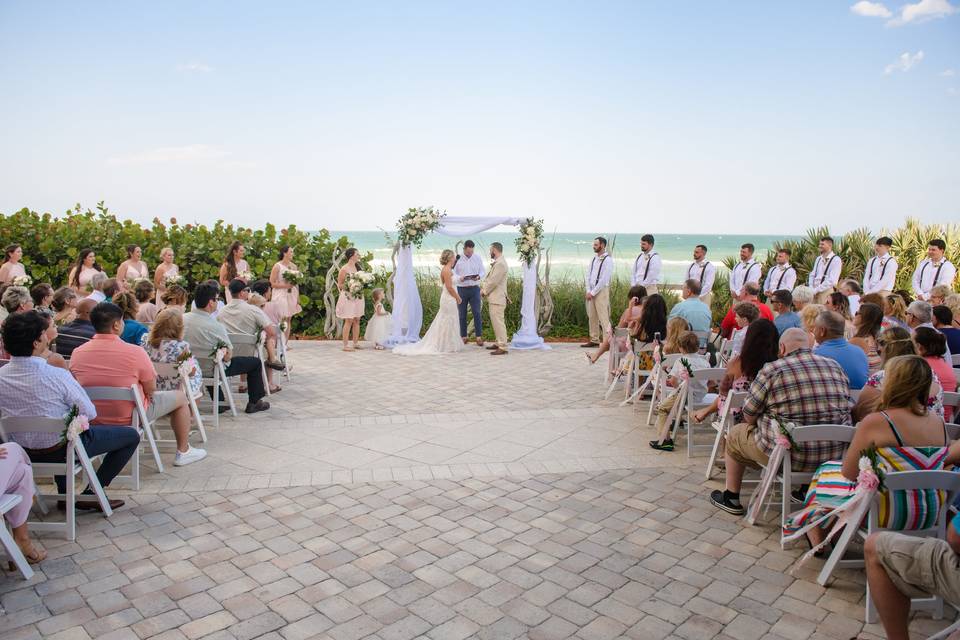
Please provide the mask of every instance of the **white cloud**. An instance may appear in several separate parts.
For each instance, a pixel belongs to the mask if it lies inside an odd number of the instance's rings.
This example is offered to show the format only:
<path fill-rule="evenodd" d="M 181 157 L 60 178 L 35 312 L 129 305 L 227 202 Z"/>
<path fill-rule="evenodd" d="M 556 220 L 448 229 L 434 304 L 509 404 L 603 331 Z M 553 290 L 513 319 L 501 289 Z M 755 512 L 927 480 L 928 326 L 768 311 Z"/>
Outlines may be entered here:
<path fill-rule="evenodd" d="M 861 16 L 870 17 L 890 18 L 893 14 L 886 6 L 878 2 L 872 2 L 868 0 L 860 0 L 850 7 L 851 12 Z"/>
<path fill-rule="evenodd" d="M 939 18 L 942 18 L 955 13 L 960 12 L 960 8 L 954 6 L 947 0 L 919 0 L 919 2 L 908 4 L 901 7 L 899 16 L 887 22 L 887 26 L 900 26 L 911 23 L 919 23 Z"/>
<path fill-rule="evenodd" d="M 895 62 L 886 66 L 884 70 L 884 75 L 889 75 L 897 71 L 908 72 L 924 58 L 924 54 L 922 50 L 914 54 L 908 52 L 902 53 Z"/>
<path fill-rule="evenodd" d="M 942 71 L 937 75 L 939 75 L 943 77 L 953 77 L 956 75 L 954 70 L 952 69 L 947 69 Z"/>
<path fill-rule="evenodd" d="M 192 73 L 211 73 L 214 69 L 212 66 L 198 62 L 190 62 L 177 66 L 180 71 Z"/>
<path fill-rule="evenodd" d="M 131 154 L 116 156 L 107 159 L 108 164 L 124 166 L 155 164 L 227 164 L 223 162 L 231 155 L 228 151 L 206 144 L 192 144 L 175 147 L 161 147 Z"/>

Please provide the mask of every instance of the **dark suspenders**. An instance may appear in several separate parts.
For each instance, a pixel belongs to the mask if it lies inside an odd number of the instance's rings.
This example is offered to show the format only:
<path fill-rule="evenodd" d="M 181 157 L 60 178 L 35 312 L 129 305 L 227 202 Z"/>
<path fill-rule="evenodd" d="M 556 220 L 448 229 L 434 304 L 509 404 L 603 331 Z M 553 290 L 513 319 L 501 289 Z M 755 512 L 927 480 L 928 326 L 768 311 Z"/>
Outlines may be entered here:
<path fill-rule="evenodd" d="M 604 262 L 608 256 L 604 255 L 601 259 L 597 274 L 596 280 L 594 286 L 598 286 L 601 275 Z M 594 257 L 591 267 L 591 272 L 593 266 L 596 262 L 596 257 Z"/>
<path fill-rule="evenodd" d="M 833 261 L 837 257 L 835 253 L 827 262 L 822 275 L 821 279 L 820 284 L 824 283 L 828 274 L 829 268 Z M 822 261 L 822 257 L 818 258 L 823 262 Z"/>
<path fill-rule="evenodd" d="M 783 270 L 778 281 L 777 287 L 776 291 L 781 289 L 782 282 L 785 275 L 789 270 L 793 269 L 792 265 L 787 267 L 787 268 Z"/>
<path fill-rule="evenodd" d="M 868 280 L 872 280 L 872 275 L 875 263 L 879 258 L 875 256 L 870 263 L 870 269 L 868 275 Z M 880 276 L 880 280 L 882 281 L 884 277 L 886 269 L 890 260 L 889 256 L 886 261 L 883 263 Z"/>
<path fill-rule="evenodd" d="M 649 273 L 650 263 L 652 257 L 658 255 L 656 252 L 650 254 L 647 260 L 643 277 L 645 281 Z M 635 259 L 635 271 L 640 259 L 644 256 L 641 254 Z"/>
<path fill-rule="evenodd" d="M 701 272 L 699 278 L 699 282 L 702 288 L 705 274 L 706 267 L 711 263 L 708 261 L 701 266 Z M 696 264 L 694 261 L 688 269 L 688 280 L 691 276 L 691 270 Z"/>
<path fill-rule="evenodd" d="M 744 274 L 743 284 L 747 284 L 747 279 L 751 270 L 753 266 L 757 266 L 759 264 L 756 262 L 752 262 L 746 268 Z M 744 263 L 740 263 L 741 265 Z"/>
<path fill-rule="evenodd" d="M 931 289 L 938 284 L 939 277 L 943 267 L 947 261 L 944 259 L 938 267 L 931 284 Z M 922 288 L 922 280 L 926 269 L 931 263 L 928 259 L 924 264 L 921 270 L 918 283 Z"/>

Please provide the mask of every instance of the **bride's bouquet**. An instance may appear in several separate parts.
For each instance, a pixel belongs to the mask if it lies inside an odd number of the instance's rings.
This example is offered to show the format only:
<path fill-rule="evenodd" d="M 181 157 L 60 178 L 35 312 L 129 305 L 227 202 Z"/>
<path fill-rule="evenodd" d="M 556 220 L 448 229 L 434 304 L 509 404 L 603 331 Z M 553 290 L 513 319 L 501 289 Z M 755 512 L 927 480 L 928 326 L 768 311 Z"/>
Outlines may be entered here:
<path fill-rule="evenodd" d="M 306 275 L 300 271 L 291 269 L 282 272 L 282 278 L 287 283 L 296 286 L 302 286 L 306 281 Z"/>
<path fill-rule="evenodd" d="M 371 289 L 375 281 L 375 277 L 372 273 L 361 271 L 347 274 L 344 284 L 344 293 L 350 298 L 355 300 L 363 297 L 364 290 Z"/>
<path fill-rule="evenodd" d="M 414 245 L 420 247 L 426 234 L 435 230 L 440 226 L 442 219 L 446 214 L 431 207 L 425 208 L 410 208 L 406 214 L 400 218 L 397 224 L 399 241 L 402 246 Z"/>

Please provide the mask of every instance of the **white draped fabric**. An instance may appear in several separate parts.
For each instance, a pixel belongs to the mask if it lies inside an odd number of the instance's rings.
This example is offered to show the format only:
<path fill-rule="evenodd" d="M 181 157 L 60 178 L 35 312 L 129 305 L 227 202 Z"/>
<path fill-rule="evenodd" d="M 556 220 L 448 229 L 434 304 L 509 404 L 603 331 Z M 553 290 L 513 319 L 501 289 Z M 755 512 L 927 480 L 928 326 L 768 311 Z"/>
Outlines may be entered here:
<path fill-rule="evenodd" d="M 423 319 L 422 306 L 413 268 L 413 246 L 401 246 L 397 255 L 397 264 L 394 276 L 394 292 L 392 334 L 385 344 L 390 347 L 418 341 Z M 523 266 L 523 288 L 521 312 L 522 319 L 520 328 L 514 336 L 511 346 L 517 349 L 549 349 L 537 332 L 535 304 L 537 273 L 535 265 Z M 450 237 L 463 237 L 482 232 L 501 225 L 518 226 L 523 218 L 498 216 L 468 217 L 447 216 L 443 218 L 436 232 Z"/>

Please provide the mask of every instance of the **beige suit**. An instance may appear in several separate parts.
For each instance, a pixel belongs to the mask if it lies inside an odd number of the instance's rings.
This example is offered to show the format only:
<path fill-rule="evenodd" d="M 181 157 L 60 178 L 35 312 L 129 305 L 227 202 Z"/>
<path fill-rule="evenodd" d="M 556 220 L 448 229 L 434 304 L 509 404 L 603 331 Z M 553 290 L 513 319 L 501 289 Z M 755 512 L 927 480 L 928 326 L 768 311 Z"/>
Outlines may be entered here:
<path fill-rule="evenodd" d="M 507 349 L 508 337 L 504 317 L 507 300 L 507 279 L 508 269 L 505 261 L 502 256 L 493 262 L 481 285 L 481 289 L 487 300 L 490 319 L 494 330 L 497 346 L 501 349 Z"/>

